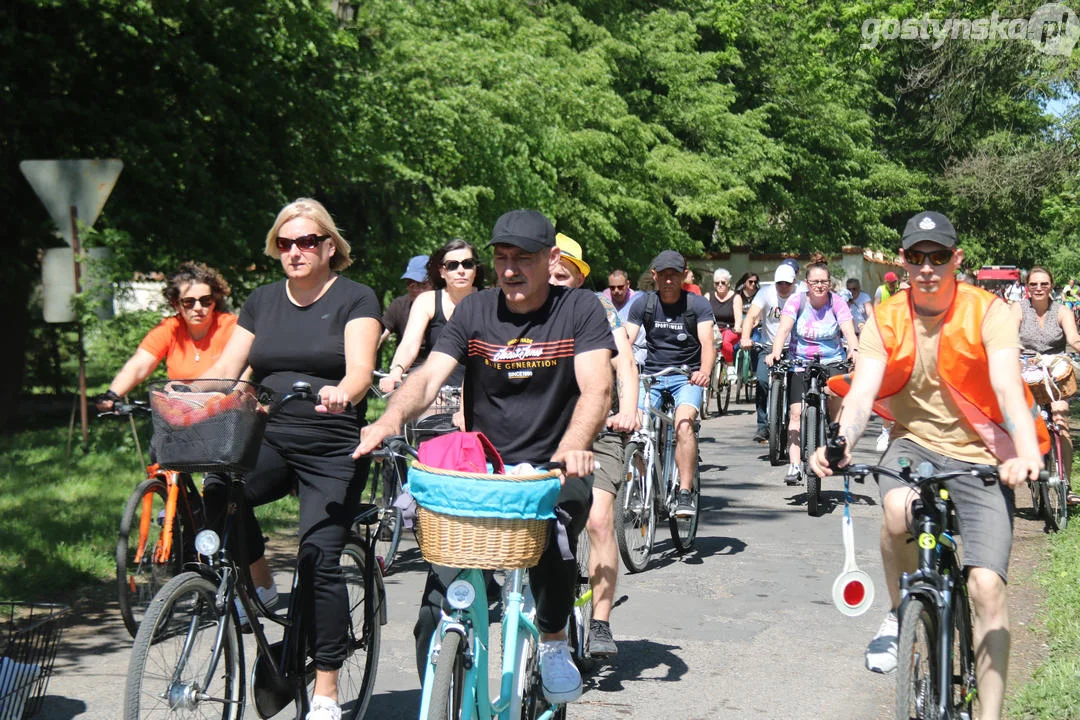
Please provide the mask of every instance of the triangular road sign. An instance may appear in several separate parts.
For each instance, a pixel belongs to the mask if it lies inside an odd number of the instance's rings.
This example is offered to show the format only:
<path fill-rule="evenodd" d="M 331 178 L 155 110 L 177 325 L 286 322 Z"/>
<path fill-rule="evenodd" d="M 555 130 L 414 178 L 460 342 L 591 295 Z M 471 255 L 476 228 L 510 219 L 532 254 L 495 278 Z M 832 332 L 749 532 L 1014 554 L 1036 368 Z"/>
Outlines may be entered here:
<path fill-rule="evenodd" d="M 123 163 L 120 159 L 83 160 L 28 160 L 20 162 L 20 169 L 49 213 L 59 232 L 69 245 L 73 244 L 71 225 L 71 205 L 77 208 L 78 220 L 89 227 L 96 221 L 123 168 Z"/>

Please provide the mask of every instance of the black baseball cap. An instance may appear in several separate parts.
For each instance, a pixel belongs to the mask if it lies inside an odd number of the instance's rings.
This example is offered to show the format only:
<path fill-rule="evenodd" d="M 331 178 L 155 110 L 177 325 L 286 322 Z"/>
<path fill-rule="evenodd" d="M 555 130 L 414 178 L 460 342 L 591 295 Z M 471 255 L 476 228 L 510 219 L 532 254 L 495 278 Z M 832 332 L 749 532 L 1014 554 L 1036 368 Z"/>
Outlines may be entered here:
<path fill-rule="evenodd" d="M 685 271 L 686 267 L 686 262 L 683 256 L 675 250 L 665 250 L 658 254 L 653 260 L 650 267 L 657 272 L 667 269 L 675 269 L 681 271 Z"/>
<path fill-rule="evenodd" d="M 942 214 L 931 211 L 923 211 L 914 216 L 907 222 L 902 237 L 902 246 L 905 250 L 922 241 L 930 241 L 947 248 L 954 248 L 958 242 L 956 232 L 950 221 Z"/>
<path fill-rule="evenodd" d="M 551 222 L 540 211 L 520 209 L 507 212 L 496 221 L 492 233 L 492 238 L 488 245 L 503 244 L 514 245 L 528 252 L 537 252 L 545 248 L 555 247 L 555 229 Z"/>

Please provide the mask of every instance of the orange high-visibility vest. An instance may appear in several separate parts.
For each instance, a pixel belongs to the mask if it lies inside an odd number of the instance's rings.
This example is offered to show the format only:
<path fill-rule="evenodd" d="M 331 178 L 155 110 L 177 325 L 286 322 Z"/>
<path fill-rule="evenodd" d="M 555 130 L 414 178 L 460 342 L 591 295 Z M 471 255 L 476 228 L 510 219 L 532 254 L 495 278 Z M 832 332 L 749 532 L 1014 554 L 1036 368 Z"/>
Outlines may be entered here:
<path fill-rule="evenodd" d="M 1015 444 L 1003 425 L 1004 419 L 990 380 L 988 360 L 981 336 L 982 321 L 992 304 L 1001 300 L 992 294 L 966 283 L 957 283 L 954 299 L 947 313 L 940 335 L 937 364 L 940 381 L 961 411 L 963 421 L 974 430 L 992 454 L 1000 460 L 1016 457 Z M 914 369 L 917 352 L 913 317 L 914 310 L 910 291 L 903 290 L 875 308 L 874 318 L 882 338 L 887 355 L 885 374 L 873 410 L 887 420 L 894 420 L 887 400 L 905 387 Z M 1033 397 L 1025 384 L 1024 391 L 1028 406 L 1036 420 L 1035 425 L 1041 453 L 1049 452 L 1050 438 L 1044 423 L 1039 420 Z M 845 396 L 850 389 L 851 375 L 831 377 L 829 387 L 836 393 Z"/>

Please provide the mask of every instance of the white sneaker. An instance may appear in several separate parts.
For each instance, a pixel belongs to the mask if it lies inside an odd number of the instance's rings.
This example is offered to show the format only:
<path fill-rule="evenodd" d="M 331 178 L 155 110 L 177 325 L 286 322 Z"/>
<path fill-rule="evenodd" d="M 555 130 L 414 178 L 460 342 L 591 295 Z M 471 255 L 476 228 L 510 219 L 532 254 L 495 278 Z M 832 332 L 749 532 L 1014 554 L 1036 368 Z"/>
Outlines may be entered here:
<path fill-rule="evenodd" d="M 867 669 L 873 672 L 885 674 L 893 672 L 897 666 L 898 638 L 898 619 L 895 612 L 890 611 L 882 623 L 877 633 L 868 646 L 865 652 L 865 664 Z"/>
<path fill-rule="evenodd" d="M 890 437 L 890 426 L 886 423 L 882 428 L 881 432 L 877 440 L 875 450 L 880 453 L 884 453 L 888 448 Z"/>
<path fill-rule="evenodd" d="M 580 672 L 574 663 L 566 640 L 540 642 L 539 650 L 540 671 L 544 696 L 550 704 L 565 704 L 576 700 L 582 695 L 582 684 Z"/>
<path fill-rule="evenodd" d="M 255 590 L 259 598 L 268 609 L 272 609 L 276 604 L 278 600 L 278 592 L 275 585 L 267 588 L 259 587 Z M 236 607 L 240 626 L 247 625 L 248 620 L 243 606 L 237 598 L 234 602 Z"/>
<path fill-rule="evenodd" d="M 341 720 L 342 712 L 337 702 L 328 697 L 317 695 L 313 695 L 311 699 L 310 710 L 306 716 L 306 720 Z"/>

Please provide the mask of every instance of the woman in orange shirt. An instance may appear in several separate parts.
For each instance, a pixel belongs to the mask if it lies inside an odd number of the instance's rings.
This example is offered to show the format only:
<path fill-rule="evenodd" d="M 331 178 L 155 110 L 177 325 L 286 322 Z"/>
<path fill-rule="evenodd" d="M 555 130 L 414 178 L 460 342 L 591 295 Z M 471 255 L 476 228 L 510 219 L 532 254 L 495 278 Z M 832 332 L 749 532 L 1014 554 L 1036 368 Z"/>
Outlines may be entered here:
<path fill-rule="evenodd" d="M 98 411 L 112 410 L 113 402 L 121 398 L 148 378 L 164 358 L 169 379 L 199 378 L 219 358 L 237 322 L 237 316 L 223 311 L 225 298 L 230 294 L 230 287 L 218 272 L 204 264 L 189 261 L 181 264 L 176 272 L 169 277 L 163 294 L 177 314 L 166 318 L 146 335 L 137 349 L 114 378 L 106 392 L 95 399 Z"/>

